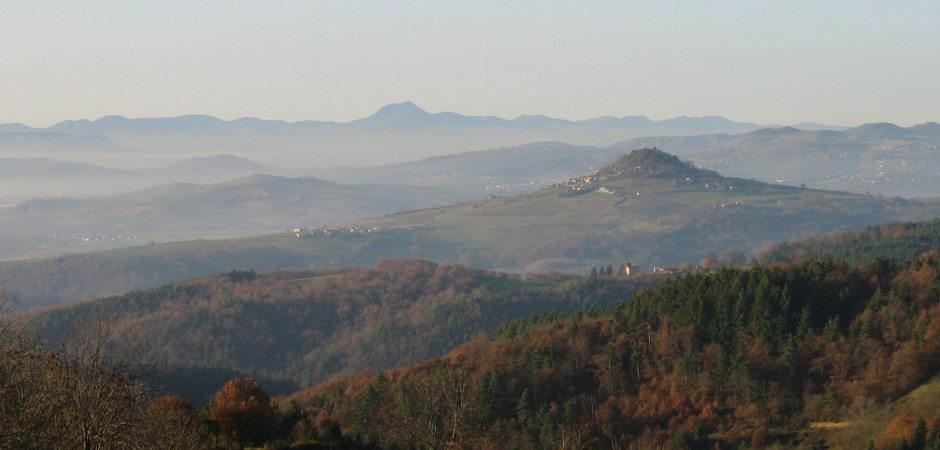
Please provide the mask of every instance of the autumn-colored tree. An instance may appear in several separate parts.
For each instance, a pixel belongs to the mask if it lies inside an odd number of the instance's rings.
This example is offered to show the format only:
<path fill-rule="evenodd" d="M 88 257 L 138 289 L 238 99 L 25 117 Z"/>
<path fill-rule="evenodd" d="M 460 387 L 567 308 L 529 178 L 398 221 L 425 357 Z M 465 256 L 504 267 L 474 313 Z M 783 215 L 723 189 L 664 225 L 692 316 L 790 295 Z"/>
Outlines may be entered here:
<path fill-rule="evenodd" d="M 167 395 L 155 398 L 144 413 L 143 420 L 149 432 L 150 439 L 149 446 L 155 449 L 176 450 L 185 450 L 197 448 L 199 444 L 198 421 L 194 408 L 188 401 L 177 395 Z"/>
<path fill-rule="evenodd" d="M 216 393 L 211 412 L 211 418 L 217 422 L 222 435 L 229 439 L 242 450 L 249 443 L 257 443 L 263 441 L 267 436 L 267 432 L 272 428 L 275 417 L 275 410 L 269 396 L 257 381 L 250 378 L 236 378 L 229 381 Z"/>
<path fill-rule="evenodd" d="M 878 448 L 899 448 L 903 442 L 909 442 L 911 439 L 917 426 L 917 420 L 909 413 L 906 412 L 895 417 L 890 423 L 876 442 Z"/>

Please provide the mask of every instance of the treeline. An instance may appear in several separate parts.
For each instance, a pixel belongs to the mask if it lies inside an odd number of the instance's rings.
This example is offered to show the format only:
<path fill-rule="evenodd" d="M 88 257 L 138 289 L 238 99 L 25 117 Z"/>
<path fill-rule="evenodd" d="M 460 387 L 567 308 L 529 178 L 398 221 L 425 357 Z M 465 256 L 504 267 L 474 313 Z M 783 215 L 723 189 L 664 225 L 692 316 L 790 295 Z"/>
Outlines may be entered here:
<path fill-rule="evenodd" d="M 379 263 L 375 269 L 358 268 L 257 273 L 252 271 L 233 271 L 217 275 L 30 314 L 31 324 L 49 342 L 60 340 L 71 323 L 111 323 L 116 339 L 141 345 L 160 373 L 171 376 L 163 381 L 170 387 L 179 385 L 174 380 L 189 373 L 207 373 L 206 368 L 220 368 L 267 379 L 288 381 L 301 385 L 311 385 L 340 374 L 354 373 L 367 368 L 387 369 L 438 357 L 482 332 L 489 333 L 505 320 L 548 311 L 571 312 L 588 306 L 604 306 L 629 297 L 633 292 L 657 282 L 658 278 L 611 279 L 526 282 L 497 272 L 466 268 L 460 265 L 442 265 L 420 260 L 392 260 Z"/>
<path fill-rule="evenodd" d="M 888 263 L 854 267 L 838 259 L 825 258 L 792 264 L 722 269 L 716 272 L 689 274 L 638 294 L 632 301 L 583 311 L 566 318 L 548 315 L 513 321 L 490 339 L 478 338 L 439 359 L 386 373 L 366 372 L 313 388 L 293 397 L 316 419 L 316 425 L 335 440 L 338 428 L 346 444 L 387 448 L 726 448 L 780 446 L 863 448 L 877 441 L 840 442 L 838 436 L 812 430 L 811 423 L 842 420 L 905 394 L 940 369 L 940 257 L 929 252 L 902 269 Z"/>
<path fill-rule="evenodd" d="M 58 449 L 191 449 L 197 434 L 195 428 L 180 428 L 175 409 L 158 401 L 154 402 L 147 387 L 137 380 L 134 373 L 136 362 L 132 356 L 112 348 L 107 328 L 95 325 L 75 329 L 60 346 L 47 346 L 34 339 L 9 312 L 10 303 L 0 293 L 0 449 L 37 450 Z"/>
<path fill-rule="evenodd" d="M 843 259 L 852 265 L 871 264 L 878 259 L 889 260 L 902 265 L 914 260 L 922 253 L 940 248 L 940 218 L 932 221 L 909 223 L 898 223 L 876 226 L 870 226 L 860 230 L 847 230 L 832 234 L 819 236 L 804 240 L 782 244 L 762 252 L 758 259 L 765 264 L 797 261 L 812 256 L 828 255 Z"/>
<path fill-rule="evenodd" d="M 299 252 L 273 246 L 227 244 L 211 245 L 203 242 L 207 249 L 187 249 L 186 243 L 181 243 L 178 251 L 159 249 L 155 246 L 151 246 L 152 251 L 141 250 L 139 255 L 126 255 L 119 252 L 68 255 L 54 258 L 25 261 L 9 261 L 0 263 L 0 283 L 6 291 L 17 298 L 18 306 L 23 309 L 34 307 L 73 303 L 185 279 L 211 275 L 235 268 L 253 268 L 257 270 L 270 270 L 278 268 L 308 267 L 307 257 Z"/>

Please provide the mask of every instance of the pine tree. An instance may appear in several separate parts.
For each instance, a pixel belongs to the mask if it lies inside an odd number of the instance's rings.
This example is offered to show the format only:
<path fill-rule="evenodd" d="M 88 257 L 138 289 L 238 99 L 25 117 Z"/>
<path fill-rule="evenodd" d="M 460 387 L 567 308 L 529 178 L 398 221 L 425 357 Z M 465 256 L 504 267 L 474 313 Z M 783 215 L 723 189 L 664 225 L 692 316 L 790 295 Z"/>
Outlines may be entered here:
<path fill-rule="evenodd" d="M 526 427 L 529 423 L 531 408 L 528 389 L 526 387 L 523 391 L 518 402 L 516 409 L 517 418 L 518 422 L 522 428 Z"/>
<path fill-rule="evenodd" d="M 909 447 L 912 450 L 925 450 L 927 443 L 927 424 L 925 419 L 922 415 L 917 421 L 917 425 L 912 435 Z"/>

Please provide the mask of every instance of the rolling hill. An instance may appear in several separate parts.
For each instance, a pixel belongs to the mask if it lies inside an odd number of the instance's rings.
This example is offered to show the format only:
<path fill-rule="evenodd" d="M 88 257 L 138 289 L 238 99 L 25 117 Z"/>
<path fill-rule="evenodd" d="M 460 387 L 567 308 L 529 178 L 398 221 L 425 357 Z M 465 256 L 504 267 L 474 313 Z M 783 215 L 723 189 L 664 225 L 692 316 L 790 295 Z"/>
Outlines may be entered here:
<path fill-rule="evenodd" d="M 840 131 L 828 130 L 801 130 L 793 127 L 767 128 L 736 135 L 725 134 L 694 136 L 650 137 L 633 139 L 617 144 L 634 148 L 643 145 L 657 146 L 704 167 L 719 171 L 726 175 L 824 189 L 907 197 L 940 197 L 940 161 L 937 157 L 940 141 L 939 124 L 931 122 L 906 128 L 891 124 L 868 124 Z"/>
<path fill-rule="evenodd" d="M 411 257 L 483 268 L 517 272 L 569 271 L 586 275 L 591 267 L 631 263 L 646 270 L 719 259 L 748 260 L 766 246 L 852 227 L 932 219 L 940 213 L 940 203 L 925 200 L 917 201 L 800 188 L 722 176 L 715 172 L 701 169 L 659 150 L 647 148 L 633 151 L 610 166 L 528 194 L 492 198 L 445 207 L 430 208 L 353 221 L 334 227 L 309 228 L 301 233 L 217 241 L 192 241 L 132 248 L 103 253 L 0 263 L 0 280 L 26 307 L 88 299 L 232 269 L 321 268 L 342 265 L 370 266 L 383 259 Z"/>
<path fill-rule="evenodd" d="M 159 372 L 174 373 L 210 369 L 290 381 L 299 385 L 312 385 L 344 373 L 391 368 L 436 357 L 480 333 L 490 333 L 503 321 L 532 314 L 573 311 L 586 307 L 600 307 L 629 296 L 631 292 L 655 284 L 656 278 L 605 277 L 601 279 L 566 281 L 524 281 L 507 274 L 416 260 L 385 260 L 372 269 L 333 269 L 271 272 L 235 271 L 32 313 L 26 317 L 47 342 L 59 342 L 77 324 L 108 322 L 117 341 L 140 344 L 148 360 L 159 363 Z M 192 399 L 200 403 L 218 387 L 214 387 Z"/>
<path fill-rule="evenodd" d="M 0 153 L 30 156 L 0 160 L 0 216 L 16 216 L 6 213 L 13 204 L 37 197 L 33 204 L 51 197 L 87 198 L 131 192 L 169 183 L 221 183 L 260 174 L 293 177 L 312 176 L 342 184 L 397 185 L 437 187 L 426 191 L 403 189 L 409 201 L 385 201 L 389 206 L 422 207 L 437 204 L 442 195 L 456 201 L 533 191 L 571 177 L 592 173 L 633 148 L 655 144 L 703 167 L 743 179 L 883 196 L 940 197 L 936 148 L 940 143 L 939 124 L 927 123 L 907 128 L 889 124 L 869 124 L 846 130 L 801 130 L 790 127 L 760 129 L 739 134 L 686 135 L 637 138 L 606 147 L 576 146 L 551 141 L 438 156 L 407 162 L 383 165 L 374 155 L 396 151 L 391 147 L 378 149 L 358 162 L 371 167 L 306 168 L 301 160 L 281 151 L 272 143 L 296 133 L 325 129 L 382 129 L 384 133 L 450 132 L 448 127 L 459 126 L 485 133 L 487 129 L 523 127 L 570 129 L 595 126 L 643 129 L 660 123 L 643 118 L 604 118 L 576 123 L 538 116 L 524 116 L 511 121 L 486 117 L 466 117 L 451 113 L 429 113 L 412 104 L 389 105 L 362 123 L 332 124 L 295 124 L 254 119 L 224 121 L 205 116 L 158 119 L 104 118 L 98 121 L 64 123 L 54 131 L 13 131 L 2 134 L 12 146 Z M 195 213 L 177 221 L 180 206 L 151 196 L 145 199 L 159 204 L 136 203 L 115 213 L 107 209 L 126 206 L 107 201 L 87 216 L 36 216 L 34 223 L 14 217 L 0 235 L 0 257 L 9 258 L 95 250 L 144 242 L 243 235 L 246 228 L 256 230 L 262 216 L 272 225 L 280 214 L 297 218 L 300 214 L 262 211 L 245 222 L 229 212 L 197 207 Z M 179 153 L 139 151 L 115 147 L 114 141 L 93 132 L 144 135 L 151 139 L 206 139 L 227 132 L 225 144 L 180 144 Z M 179 157 L 206 154 L 153 169 L 119 169 L 69 161 L 84 154 L 165 164 Z M 312 226 L 353 218 L 353 211 L 374 215 L 366 198 L 364 207 L 321 220 L 289 220 L 291 225 Z M 69 132 L 87 143 L 107 139 L 111 150 L 88 153 L 83 146 L 68 150 Z M 229 144 L 239 154 L 280 155 L 273 166 L 231 154 L 210 153 Z M 675 124 L 719 126 L 726 121 L 715 118 L 679 118 Z M 251 135 L 262 132 L 272 134 L 263 152 L 241 151 L 254 146 Z M 17 147 L 19 140 L 34 138 L 60 149 Z M 150 213 L 168 212 L 173 222 L 152 221 Z M 98 225 L 112 217 L 120 232 Z M 120 228 L 126 220 L 138 229 Z M 211 212 L 217 215 L 216 220 L 204 217 Z M 246 210 L 259 208 L 256 200 Z M 62 159 L 36 156 L 53 154 Z M 271 196 L 272 208 L 279 198 Z M 205 193 L 195 192 L 193 200 Z"/>
<path fill-rule="evenodd" d="M 0 158 L 0 201 L 14 203 L 37 198 L 64 197 L 84 199 L 126 193 L 172 183 L 218 183 L 259 174 L 282 176 L 295 175 L 299 173 L 295 170 L 267 166 L 229 154 L 190 158 L 164 166 L 141 169 L 121 169 L 100 165 L 73 162 L 67 155 L 60 159 L 34 157 L 12 158 Z"/>
<path fill-rule="evenodd" d="M 158 241 L 253 235 L 285 231 L 298 227 L 317 227 L 365 216 L 425 207 L 446 205 L 473 198 L 473 194 L 457 189 L 396 185 L 352 185 L 335 183 L 310 177 L 292 178 L 263 175 L 254 175 L 222 183 L 206 184 L 177 183 L 116 195 L 89 199 L 37 198 L 0 208 L 0 255 L 8 259 L 17 255 L 109 248 Z"/>
<path fill-rule="evenodd" d="M 268 272 L 236 271 L 23 315 L 45 339 L 57 341 L 74 325 L 108 321 L 117 341 L 150 351 L 150 383 L 184 394 L 199 405 L 230 376 L 257 376 L 270 391 L 281 393 L 300 383 L 312 386 L 287 398 L 310 431 L 297 439 L 335 448 L 408 448 L 427 441 L 434 447 L 511 448 L 551 448 L 573 444 L 583 448 L 862 448 L 871 442 L 879 449 L 929 447 L 901 442 L 940 442 L 936 417 L 940 337 L 940 261 L 936 253 L 926 253 L 903 265 L 851 265 L 832 257 L 812 258 L 795 263 L 722 268 L 675 277 L 603 277 L 564 281 L 525 281 L 502 273 L 416 260 L 384 261 L 372 269 L 340 269 Z M 702 174 L 688 164 L 650 169 L 649 176 Z M 923 234 L 936 235 L 936 227 L 928 224 Z M 610 167 L 613 174 L 628 166 Z M 552 311 L 576 311 L 568 316 Z"/>
<path fill-rule="evenodd" d="M 518 270 L 554 269 L 577 270 L 592 262 L 633 262 L 648 266 L 695 262 L 710 251 L 720 255 L 737 248 L 752 256 L 765 245 L 845 228 L 883 223 L 905 217 L 925 219 L 934 217 L 938 211 L 936 202 L 881 199 L 869 196 L 778 185 L 722 176 L 714 172 L 700 169 L 660 150 L 646 148 L 633 152 L 595 174 L 578 177 L 534 193 L 496 198 L 449 207 L 424 210 L 353 222 L 357 226 L 410 229 L 431 243 L 455 245 L 471 262 Z"/>
<path fill-rule="evenodd" d="M 558 142 L 537 142 L 517 146 L 431 157 L 415 161 L 366 167 L 310 168 L 307 172 L 320 178 L 351 183 L 379 183 L 436 186 L 468 189 L 492 195 L 514 194 L 533 191 L 567 178 L 594 171 L 609 164 L 634 148 L 619 146 L 599 147 L 570 145 Z"/>
<path fill-rule="evenodd" d="M 937 383 L 931 380 L 940 368 L 939 309 L 937 293 L 940 260 L 932 252 L 903 267 L 851 266 L 828 257 L 799 263 L 724 269 L 676 278 L 605 309 L 579 312 L 569 317 L 548 320 L 538 317 L 513 321 L 489 339 L 474 339 L 443 357 L 391 371 L 366 372 L 333 380 L 289 397 L 305 406 L 311 416 L 328 417 L 339 429 L 334 446 L 372 445 L 381 448 L 407 448 L 415 446 L 485 448 L 821 448 L 860 449 L 934 448 L 940 441 L 937 421 Z"/>
<path fill-rule="evenodd" d="M 648 146 L 663 148 L 684 159 L 726 175 L 778 184 L 803 185 L 811 188 L 843 191 L 873 195 L 915 197 L 940 197 L 940 161 L 937 157 L 940 124 L 926 123 L 906 128 L 890 124 L 868 124 L 845 130 L 798 129 L 793 127 L 763 128 L 738 134 L 666 135 L 639 137 L 605 146 L 579 146 L 553 142 L 541 142 L 495 149 L 437 156 L 415 161 L 366 167 L 311 168 L 309 173 L 327 179 L 348 182 L 375 180 L 385 183 L 485 188 L 498 193 L 517 193 L 531 190 L 557 180 L 595 171 L 633 149 Z"/>

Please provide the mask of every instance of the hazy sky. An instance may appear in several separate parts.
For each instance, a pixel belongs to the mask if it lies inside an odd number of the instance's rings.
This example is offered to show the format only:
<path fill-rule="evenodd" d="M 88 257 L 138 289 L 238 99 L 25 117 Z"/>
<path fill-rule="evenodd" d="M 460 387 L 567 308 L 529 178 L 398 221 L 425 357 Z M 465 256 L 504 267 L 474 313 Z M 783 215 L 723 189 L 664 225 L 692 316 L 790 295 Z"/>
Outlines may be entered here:
<path fill-rule="evenodd" d="M 634 115 L 663 119 L 684 115 L 717 115 L 764 124 L 813 121 L 842 126 L 882 120 L 907 125 L 940 119 L 940 11 L 939 1 L 626 1 L 250 1 L 4 1 L 0 3 L 0 123 L 20 122 L 39 127 L 67 119 L 94 118 L 112 114 L 134 117 L 161 117 L 197 113 L 229 120 L 247 116 L 269 119 L 346 121 L 367 116 L 385 104 L 410 100 L 427 110 L 512 118 L 521 114 L 540 114 L 569 119 Z"/>

